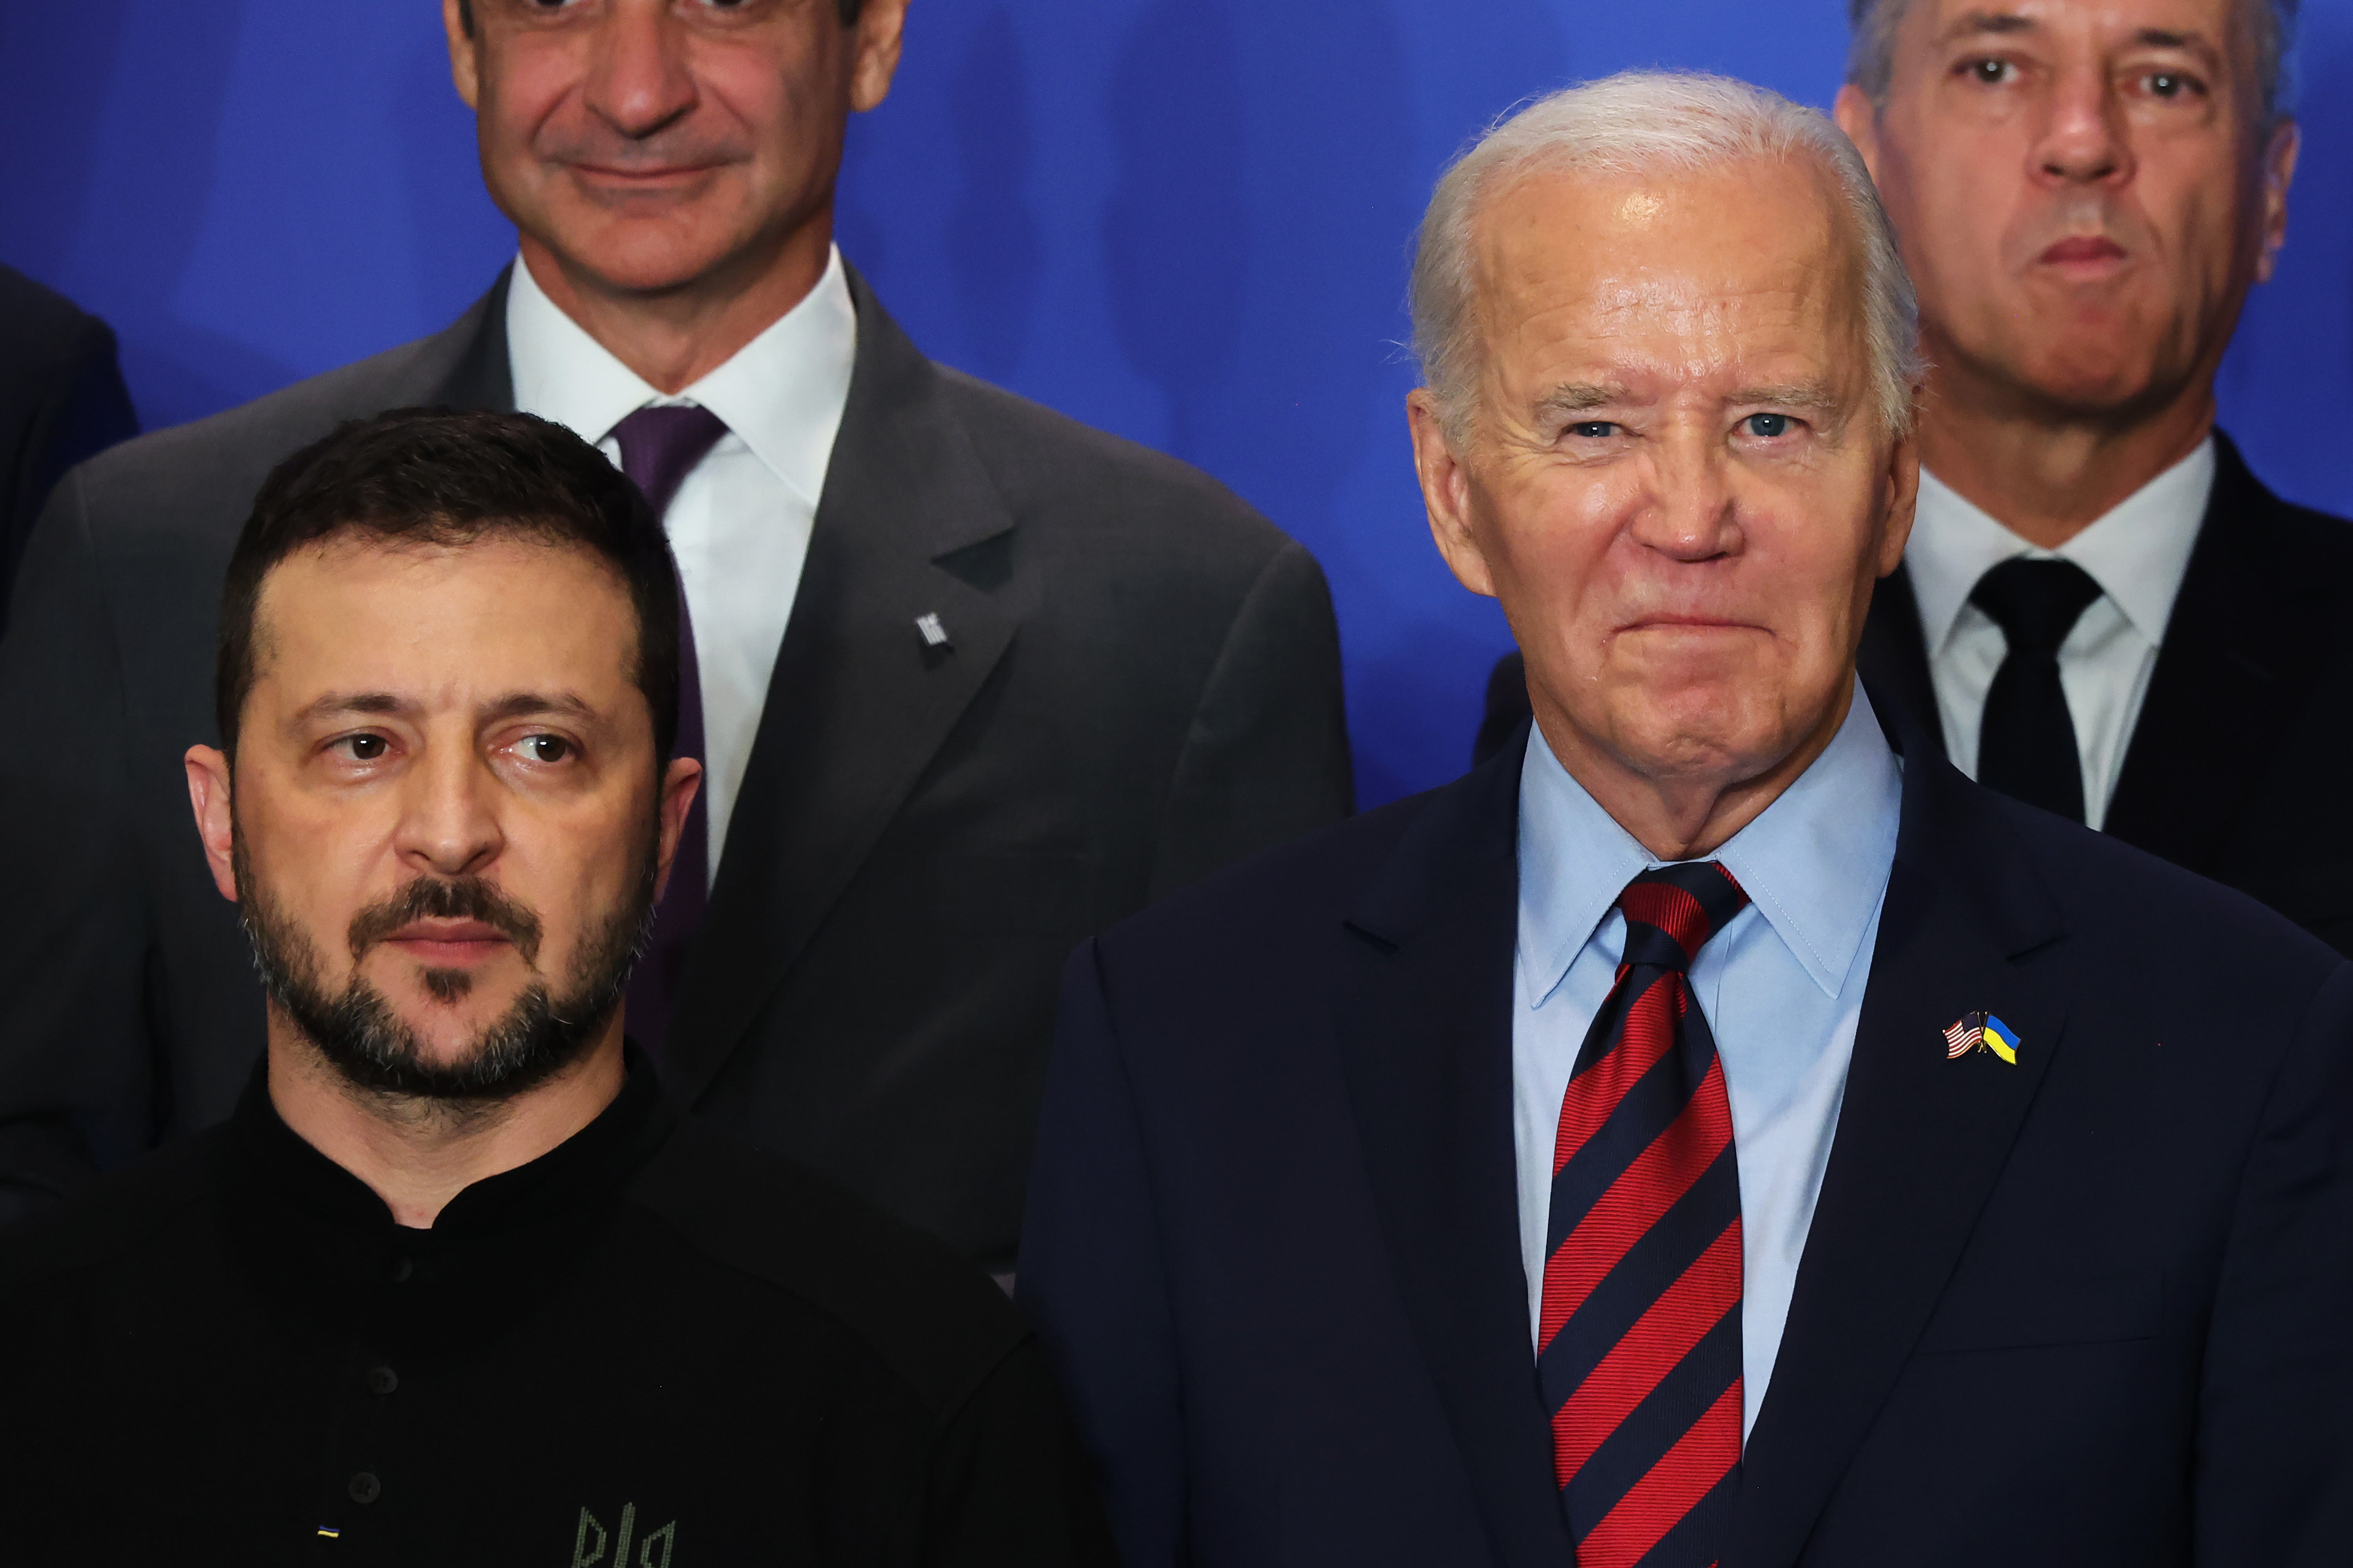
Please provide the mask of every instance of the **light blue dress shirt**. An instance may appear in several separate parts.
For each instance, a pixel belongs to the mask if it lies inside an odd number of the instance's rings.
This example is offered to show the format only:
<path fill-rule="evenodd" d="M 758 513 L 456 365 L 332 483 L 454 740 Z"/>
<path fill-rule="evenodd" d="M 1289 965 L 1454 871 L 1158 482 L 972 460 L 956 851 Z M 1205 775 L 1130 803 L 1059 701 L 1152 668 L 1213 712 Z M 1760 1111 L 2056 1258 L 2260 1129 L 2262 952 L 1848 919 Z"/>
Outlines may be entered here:
<path fill-rule="evenodd" d="M 1715 854 L 1752 901 L 1704 947 L 1688 977 L 1719 1047 L 1734 1124 L 1743 1218 L 1744 1441 L 1768 1383 L 1835 1130 L 1898 833 L 1901 769 L 1858 683 L 1849 716 L 1820 759 Z M 1533 1344 L 1539 1317 L 1552 1165 L 1562 1100 L 1586 1032 L 1612 989 L 1626 928 L 1614 902 L 1633 876 L 1662 864 L 1608 815 L 1555 758 L 1538 730 L 1532 735 L 1523 769 L 1518 852 L 1520 880 L 1514 1017 L 1514 1124 L 1521 1234 Z"/>

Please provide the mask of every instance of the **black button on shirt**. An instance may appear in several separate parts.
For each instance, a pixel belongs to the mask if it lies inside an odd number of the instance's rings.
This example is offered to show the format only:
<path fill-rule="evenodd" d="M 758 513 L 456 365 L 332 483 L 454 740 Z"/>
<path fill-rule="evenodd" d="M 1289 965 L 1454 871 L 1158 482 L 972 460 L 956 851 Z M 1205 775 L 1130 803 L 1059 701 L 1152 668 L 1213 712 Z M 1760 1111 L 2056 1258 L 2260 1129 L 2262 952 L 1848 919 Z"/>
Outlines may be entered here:
<path fill-rule="evenodd" d="M 635 1060 L 624 1093 L 593 1124 L 539 1161 L 467 1188 L 426 1232 L 399 1228 L 376 1195 L 285 1128 L 257 1074 L 233 1120 L 99 1187 L 59 1217 L 0 1237 L 0 1512 L 12 1564 L 204 1561 L 561 1564 L 608 1540 L 649 1563 L 1110 1563 L 1111 1546 L 1070 1426 L 1032 1338 L 987 1278 L 786 1163 L 735 1152 L 666 1110 L 643 1063 Z"/>

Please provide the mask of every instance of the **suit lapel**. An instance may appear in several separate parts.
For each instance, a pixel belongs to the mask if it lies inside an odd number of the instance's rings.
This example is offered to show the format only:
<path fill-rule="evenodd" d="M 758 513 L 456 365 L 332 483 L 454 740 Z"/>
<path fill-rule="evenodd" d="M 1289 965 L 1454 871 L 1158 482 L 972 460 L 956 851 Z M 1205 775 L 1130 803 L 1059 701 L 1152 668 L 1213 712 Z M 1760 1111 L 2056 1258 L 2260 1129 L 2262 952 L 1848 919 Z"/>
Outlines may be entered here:
<path fill-rule="evenodd" d="M 790 619 L 776 661 L 701 937 L 685 972 L 666 1066 L 677 1091 L 691 1104 L 744 1036 L 1038 602 L 1037 578 L 1019 554 L 1016 521 L 941 395 L 939 374 L 905 338 L 853 272 L 860 339 L 851 385 Z M 949 642 L 932 647 L 916 622 L 935 615 Z"/>
<path fill-rule="evenodd" d="M 1522 739 L 1434 799 L 1399 841 L 1380 878 L 1358 904 L 1342 938 L 1356 952 L 1337 1024 L 1343 1064 L 1377 1212 L 1401 1296 L 1501 1561 L 1516 1568 L 1568 1568 L 1573 1551 L 1552 1485 L 1548 1433 L 1535 1388 L 1519 1238 L 1512 1111 L 1512 983 L 1516 929 L 1516 819 Z"/>
<path fill-rule="evenodd" d="M 1957 1264 L 2064 1032 L 2063 999 L 2012 960 L 2063 938 L 2058 911 L 2031 861 L 1964 779 L 1915 746 L 1906 771 L 1902 827 L 1834 1142 L 1767 1396 L 1744 1453 L 1740 1501 L 1725 1568 L 1775 1568 L 1793 1563 L 1891 1390 Z M 1949 1060 L 1942 1030 L 1969 1011 L 1997 1014 L 2021 1038 L 2015 1067 L 1982 1051 Z"/>
<path fill-rule="evenodd" d="M 2284 728 L 2324 667 L 2339 631 L 2323 616 L 2298 612 L 2297 602 L 2332 591 L 2334 583 L 2280 568 L 2295 552 L 2274 540 L 2282 504 L 2254 478 L 2227 437 L 2218 431 L 2215 484 L 2104 825 L 2105 831 L 2186 868 L 2203 871 L 2260 773 L 2249 762 L 2275 748 Z"/>
<path fill-rule="evenodd" d="M 491 289 L 440 337 L 462 342 L 457 360 L 432 392 L 422 400 L 429 405 L 456 408 L 512 411 L 514 407 L 511 363 L 506 331 L 506 304 L 513 263 L 501 270 Z"/>
<path fill-rule="evenodd" d="M 1909 719 L 1936 757 L 1945 756 L 1941 721 L 1926 655 L 1925 635 L 1907 567 L 1900 563 L 1895 572 L 1879 584 L 1873 595 L 1858 655 L 1858 670 L 1871 695 L 1875 710 L 1891 719 L 1899 714 Z"/>

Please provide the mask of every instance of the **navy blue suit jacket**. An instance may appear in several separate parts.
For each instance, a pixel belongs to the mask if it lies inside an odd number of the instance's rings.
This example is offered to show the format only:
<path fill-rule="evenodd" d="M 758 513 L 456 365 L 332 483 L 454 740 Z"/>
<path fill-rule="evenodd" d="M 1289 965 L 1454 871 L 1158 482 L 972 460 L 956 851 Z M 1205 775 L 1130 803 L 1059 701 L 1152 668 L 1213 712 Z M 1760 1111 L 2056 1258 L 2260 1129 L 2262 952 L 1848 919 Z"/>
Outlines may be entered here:
<path fill-rule="evenodd" d="M 1728 1568 L 2344 1563 L 2353 1560 L 2353 965 L 2253 901 L 2123 845 L 1979 789 L 1916 743 L 1906 768 L 1900 840 L 1834 1143 L 1776 1367 L 1745 1454 Z M 1510 1100 L 1520 742 L 1456 784 L 1365 816 L 1170 899 L 1078 951 L 1068 972 L 1018 1277 L 1100 1463 L 1129 1568 L 1184 1563 L 1569 1565 L 1574 1556 L 1552 1487 L 1517 1238 Z M 1948 1060 L 1943 1028 L 1968 1011 L 1998 1013 L 2022 1039 L 2015 1067 L 1984 1052 Z"/>

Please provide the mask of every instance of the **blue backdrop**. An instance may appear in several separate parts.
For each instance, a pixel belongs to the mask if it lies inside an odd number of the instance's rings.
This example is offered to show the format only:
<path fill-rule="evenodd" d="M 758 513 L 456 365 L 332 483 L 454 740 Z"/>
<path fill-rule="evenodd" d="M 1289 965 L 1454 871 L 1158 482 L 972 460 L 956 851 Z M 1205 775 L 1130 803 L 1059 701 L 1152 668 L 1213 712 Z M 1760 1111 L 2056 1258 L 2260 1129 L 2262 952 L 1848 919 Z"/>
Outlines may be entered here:
<path fill-rule="evenodd" d="M 1722 68 L 1826 106 L 1846 46 L 1841 0 L 914 0 L 905 63 L 890 102 L 852 128 L 840 238 L 906 327 L 934 356 L 1207 468 L 1310 545 L 1329 571 L 1341 615 L 1362 798 L 1368 805 L 1451 777 L 1465 762 L 1485 669 L 1508 641 L 1499 615 L 1453 584 L 1429 544 L 1402 429 L 1405 246 L 1434 173 L 1468 135 L 1522 96 L 1634 64 Z M 0 256 L 111 321 L 147 426 L 195 417 L 444 325 L 511 256 L 514 237 L 480 189 L 470 120 L 449 87 L 436 0 L 8 0 L 0 12 Z M 2353 58 L 2353 3 L 2308 3 L 2301 53 L 2306 143 L 2282 275 L 2255 297 L 2223 377 L 2224 417 L 2263 474 L 2295 500 L 2353 512 L 2353 102 L 2327 90 Z"/>

